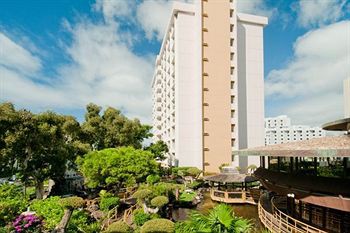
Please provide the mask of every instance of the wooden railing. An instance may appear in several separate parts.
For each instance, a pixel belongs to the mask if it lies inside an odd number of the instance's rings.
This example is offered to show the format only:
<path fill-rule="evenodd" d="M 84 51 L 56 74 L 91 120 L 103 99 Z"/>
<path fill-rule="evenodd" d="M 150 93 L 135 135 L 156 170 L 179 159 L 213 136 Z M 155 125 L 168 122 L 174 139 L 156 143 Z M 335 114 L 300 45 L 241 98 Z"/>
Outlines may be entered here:
<path fill-rule="evenodd" d="M 268 230 L 274 233 L 328 233 L 324 231 L 309 225 L 305 223 L 291 217 L 281 211 L 272 203 L 273 214 L 265 210 L 261 204 L 259 200 L 258 207 L 258 211 L 259 219 Z"/>
<path fill-rule="evenodd" d="M 211 189 L 210 192 L 211 199 L 215 201 L 227 203 L 238 203 L 242 204 L 245 203 L 252 204 L 256 204 L 253 199 L 249 193 L 250 192 L 242 191 L 236 191 L 232 192 L 216 190 L 215 189 Z"/>

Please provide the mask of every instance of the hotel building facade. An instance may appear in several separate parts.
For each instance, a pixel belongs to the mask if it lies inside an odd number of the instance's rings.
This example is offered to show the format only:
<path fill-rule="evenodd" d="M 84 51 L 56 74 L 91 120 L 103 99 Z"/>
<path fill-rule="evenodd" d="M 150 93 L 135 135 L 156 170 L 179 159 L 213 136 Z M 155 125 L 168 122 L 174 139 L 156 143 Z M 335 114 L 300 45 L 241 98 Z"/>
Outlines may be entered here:
<path fill-rule="evenodd" d="M 153 127 L 154 141 L 162 140 L 169 146 L 168 163 L 173 166 L 194 166 L 209 172 L 217 172 L 220 165 L 226 163 L 232 163 L 232 151 L 240 149 L 264 145 L 264 107 L 263 28 L 267 23 L 267 18 L 253 15 L 237 13 L 235 0 L 198 0 L 191 4 L 174 2 L 170 19 L 155 66 L 155 70 L 152 83 L 153 97 Z M 239 166 L 243 169 L 252 164 L 259 165 L 259 158 L 240 157 L 236 156 L 233 162 L 233 166 Z"/>

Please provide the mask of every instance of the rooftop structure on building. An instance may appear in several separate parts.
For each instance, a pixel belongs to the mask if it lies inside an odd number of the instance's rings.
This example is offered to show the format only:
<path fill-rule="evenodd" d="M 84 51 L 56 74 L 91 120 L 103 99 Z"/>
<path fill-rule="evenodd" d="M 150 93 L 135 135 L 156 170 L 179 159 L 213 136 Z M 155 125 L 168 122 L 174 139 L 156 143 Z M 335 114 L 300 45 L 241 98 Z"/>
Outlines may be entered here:
<path fill-rule="evenodd" d="M 174 2 L 171 15 L 161 48 L 156 60 L 154 76 L 152 81 L 153 99 L 153 119 L 154 141 L 162 140 L 169 146 L 168 161 L 169 165 L 188 166 L 194 166 L 207 171 L 216 172 L 221 164 L 231 162 L 231 154 L 233 150 L 264 145 L 264 100 L 263 57 L 263 28 L 267 23 L 267 18 L 258 16 L 238 13 L 236 9 L 236 0 L 219 1 L 213 0 L 197 0 L 190 4 Z M 234 162 L 234 166 L 246 167 L 251 164 L 258 164 L 259 160 L 236 157 Z"/>

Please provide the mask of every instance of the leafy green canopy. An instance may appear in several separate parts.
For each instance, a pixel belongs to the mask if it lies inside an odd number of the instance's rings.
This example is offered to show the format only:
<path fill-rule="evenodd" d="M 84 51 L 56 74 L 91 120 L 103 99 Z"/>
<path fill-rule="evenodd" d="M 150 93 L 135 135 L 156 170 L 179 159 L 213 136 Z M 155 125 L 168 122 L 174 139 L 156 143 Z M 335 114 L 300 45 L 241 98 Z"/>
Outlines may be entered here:
<path fill-rule="evenodd" d="M 86 179 L 86 183 L 88 187 L 93 188 L 102 187 L 108 189 L 115 187 L 119 188 L 123 186 L 130 186 L 140 182 L 144 182 L 148 175 L 157 173 L 159 168 L 158 163 L 154 160 L 151 152 L 146 151 L 129 147 L 121 147 L 116 149 L 112 148 L 99 151 L 93 151 L 82 157 L 80 157 L 76 160 L 80 170 Z"/>
<path fill-rule="evenodd" d="M 84 142 L 88 143 L 93 150 L 100 150 L 106 148 L 114 148 L 122 146 L 132 146 L 135 148 L 141 148 L 143 140 L 150 137 L 151 135 L 150 131 L 151 127 L 150 126 L 141 124 L 138 119 L 131 120 L 124 116 L 119 110 L 109 107 L 101 115 L 101 107 L 97 105 L 91 103 L 86 106 L 85 122 L 82 125 L 82 129 L 84 133 Z"/>
<path fill-rule="evenodd" d="M 152 143 L 145 149 L 147 150 L 151 152 L 152 152 L 155 157 L 155 159 L 160 160 L 164 160 L 166 158 L 165 155 L 169 150 L 168 147 L 164 141 L 157 141 L 156 143 Z"/>
<path fill-rule="evenodd" d="M 37 189 L 37 197 L 41 199 L 43 190 L 43 182 L 48 178 L 54 179 L 63 177 L 66 167 L 67 161 L 74 161 L 77 154 L 87 153 L 87 147 L 79 141 L 80 128 L 79 124 L 73 117 L 60 115 L 52 112 L 46 112 L 38 114 L 33 114 L 25 110 L 16 111 L 11 103 L 2 103 L 0 107 L 0 177 L 12 175 L 17 173 L 23 182 L 28 182 L 29 178 L 33 180 Z"/>

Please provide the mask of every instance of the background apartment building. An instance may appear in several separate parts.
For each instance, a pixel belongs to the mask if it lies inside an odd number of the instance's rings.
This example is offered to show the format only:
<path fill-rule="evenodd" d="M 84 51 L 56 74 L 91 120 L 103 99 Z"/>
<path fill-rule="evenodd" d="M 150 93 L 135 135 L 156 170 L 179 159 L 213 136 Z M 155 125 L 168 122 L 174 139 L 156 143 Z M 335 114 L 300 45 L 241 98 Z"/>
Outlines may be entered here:
<path fill-rule="evenodd" d="M 236 2 L 228 0 L 199 0 L 189 4 L 175 2 L 170 20 L 155 66 L 155 71 L 152 83 L 153 93 L 153 118 L 154 140 L 164 140 L 170 148 L 168 162 L 173 165 L 186 166 L 195 166 L 208 171 L 217 171 L 220 164 L 232 162 L 232 150 L 264 145 L 264 93 L 263 70 L 263 28 L 267 23 L 267 18 L 245 14 L 236 13 Z M 250 158 L 246 157 L 233 160 L 233 165 L 244 168 L 251 164 L 259 164 L 259 158 Z"/>
<path fill-rule="evenodd" d="M 325 136 L 325 132 L 322 128 L 318 127 L 314 127 L 299 125 L 291 125 L 291 119 L 284 115 L 271 118 L 265 118 L 265 145 L 280 144 L 296 141 L 308 140 L 314 138 L 319 138 Z"/>

